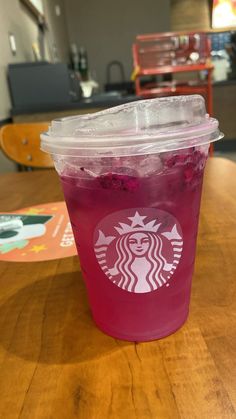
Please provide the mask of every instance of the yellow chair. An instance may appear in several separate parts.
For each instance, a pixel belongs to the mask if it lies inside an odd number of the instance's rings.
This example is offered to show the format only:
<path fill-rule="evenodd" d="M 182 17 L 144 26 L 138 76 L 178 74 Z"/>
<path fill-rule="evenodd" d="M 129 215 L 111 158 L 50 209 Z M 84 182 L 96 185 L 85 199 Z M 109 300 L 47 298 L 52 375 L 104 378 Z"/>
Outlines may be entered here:
<path fill-rule="evenodd" d="M 40 134 L 45 131 L 47 131 L 49 123 L 29 123 L 11 124 L 3 126 L 0 131 L 0 145 L 2 150 L 6 157 L 13 161 L 22 167 L 26 168 L 50 168 L 54 167 L 52 159 L 49 154 L 40 150 Z"/>

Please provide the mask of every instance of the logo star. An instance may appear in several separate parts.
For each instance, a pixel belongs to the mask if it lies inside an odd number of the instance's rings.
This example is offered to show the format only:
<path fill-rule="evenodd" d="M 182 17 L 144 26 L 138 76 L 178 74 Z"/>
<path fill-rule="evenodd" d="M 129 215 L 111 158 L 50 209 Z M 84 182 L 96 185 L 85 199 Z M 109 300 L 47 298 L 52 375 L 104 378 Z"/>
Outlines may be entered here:
<path fill-rule="evenodd" d="M 132 221 L 131 227 L 135 227 L 137 225 L 143 226 L 144 228 L 144 224 L 143 220 L 148 217 L 146 216 L 142 216 L 136 211 L 134 216 L 132 217 L 128 217 L 128 219 Z"/>
<path fill-rule="evenodd" d="M 110 246 L 108 245 L 116 238 L 113 236 L 105 236 L 103 232 L 100 229 L 99 232 L 99 236 L 97 241 L 95 245 L 98 246 L 102 246 L 102 245 L 106 246 Z"/>
<path fill-rule="evenodd" d="M 176 224 L 175 224 L 170 232 L 166 232 L 162 233 L 161 234 L 169 240 L 179 240 L 183 238 L 179 235 L 179 234 L 177 230 L 177 228 Z"/>
<path fill-rule="evenodd" d="M 36 253 L 40 253 L 39 252 L 47 249 L 45 245 L 35 245 L 29 250 Z"/>

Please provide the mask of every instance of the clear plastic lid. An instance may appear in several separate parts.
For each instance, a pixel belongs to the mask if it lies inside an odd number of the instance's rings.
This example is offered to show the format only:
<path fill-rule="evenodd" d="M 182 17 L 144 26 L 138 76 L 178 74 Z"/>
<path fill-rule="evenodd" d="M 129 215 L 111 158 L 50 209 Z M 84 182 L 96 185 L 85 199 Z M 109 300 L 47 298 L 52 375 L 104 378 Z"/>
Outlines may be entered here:
<path fill-rule="evenodd" d="M 209 143 L 218 140 L 224 136 L 218 129 L 218 121 L 207 114 L 203 97 L 199 95 L 175 96 L 135 101 L 92 114 L 55 119 L 51 124 L 47 133 L 41 134 L 41 148 L 48 153 L 66 156 L 125 156 L 157 153 L 167 151 L 176 150 Z"/>

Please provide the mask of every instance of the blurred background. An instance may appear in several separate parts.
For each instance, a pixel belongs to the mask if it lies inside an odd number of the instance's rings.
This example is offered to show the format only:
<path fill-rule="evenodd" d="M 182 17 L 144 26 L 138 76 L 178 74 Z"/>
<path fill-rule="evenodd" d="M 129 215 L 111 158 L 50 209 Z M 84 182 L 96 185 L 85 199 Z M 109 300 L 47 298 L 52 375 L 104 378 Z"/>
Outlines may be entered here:
<path fill-rule="evenodd" d="M 222 154 L 235 160 L 236 148 L 236 0 L 148 0 L 144 1 L 122 0 L 118 2 L 83 0 L 0 0 L 0 125 L 13 124 L 48 123 L 54 118 L 97 111 L 133 100 L 175 94 L 186 94 L 199 93 L 205 97 L 209 114 L 219 119 L 221 129 L 225 134 L 224 140 L 215 146 L 215 154 Z M 0 149 L 0 172 L 19 170 L 19 166 L 13 160 L 6 157 L 7 151 Z M 22 145 L 27 143 L 27 138 L 21 138 Z M 11 142 L 14 146 L 14 137 Z"/>

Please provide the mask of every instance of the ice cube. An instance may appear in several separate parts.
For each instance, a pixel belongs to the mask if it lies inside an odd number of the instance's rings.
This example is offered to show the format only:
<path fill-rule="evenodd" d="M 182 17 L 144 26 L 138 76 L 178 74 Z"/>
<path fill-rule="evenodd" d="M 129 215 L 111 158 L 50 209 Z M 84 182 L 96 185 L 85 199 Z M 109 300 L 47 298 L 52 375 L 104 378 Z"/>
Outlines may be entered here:
<path fill-rule="evenodd" d="M 163 169 L 163 165 L 161 159 L 158 155 L 149 155 L 141 158 L 137 167 L 138 172 L 141 177 L 145 177 L 155 174 L 161 173 Z"/>

